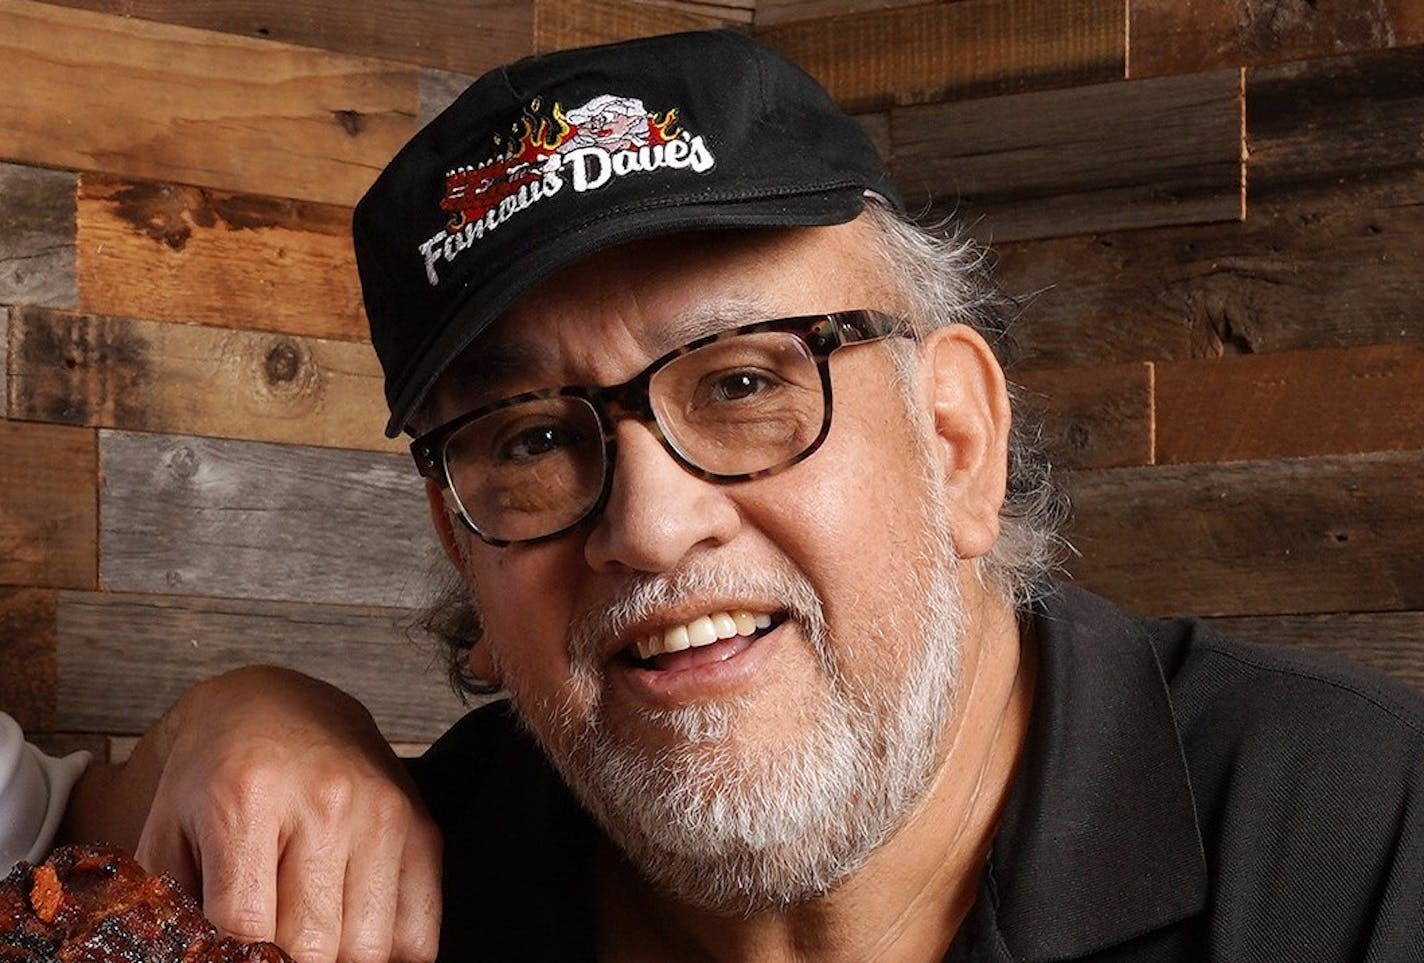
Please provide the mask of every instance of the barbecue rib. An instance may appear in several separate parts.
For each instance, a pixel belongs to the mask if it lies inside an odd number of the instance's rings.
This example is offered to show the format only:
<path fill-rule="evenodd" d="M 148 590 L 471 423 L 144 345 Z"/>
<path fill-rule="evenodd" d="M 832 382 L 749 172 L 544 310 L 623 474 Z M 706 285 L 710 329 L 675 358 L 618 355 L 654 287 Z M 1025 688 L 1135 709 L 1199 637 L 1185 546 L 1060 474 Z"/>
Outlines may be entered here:
<path fill-rule="evenodd" d="M 245 943 L 219 936 L 214 926 L 203 917 L 197 906 L 169 876 L 150 876 L 129 855 L 115 848 L 92 846 L 67 846 L 56 850 L 47 861 L 37 867 L 21 861 L 0 884 L 0 963 L 282 963 L 293 963 L 281 949 L 270 943 Z"/>

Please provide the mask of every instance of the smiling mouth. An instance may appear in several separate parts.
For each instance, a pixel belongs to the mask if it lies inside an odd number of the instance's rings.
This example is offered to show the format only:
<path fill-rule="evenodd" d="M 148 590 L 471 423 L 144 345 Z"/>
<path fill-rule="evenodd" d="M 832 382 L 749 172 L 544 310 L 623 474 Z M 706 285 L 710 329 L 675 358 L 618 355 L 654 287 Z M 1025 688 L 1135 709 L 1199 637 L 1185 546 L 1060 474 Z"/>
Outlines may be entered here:
<path fill-rule="evenodd" d="M 735 642 L 737 652 L 754 640 L 776 628 L 786 617 L 781 613 L 759 613 L 746 610 L 715 611 L 685 623 L 670 626 L 660 632 L 650 634 L 624 649 L 625 658 L 638 668 L 655 669 L 673 668 L 669 663 L 684 661 L 667 658 L 692 650 L 705 649 L 726 642 Z"/>

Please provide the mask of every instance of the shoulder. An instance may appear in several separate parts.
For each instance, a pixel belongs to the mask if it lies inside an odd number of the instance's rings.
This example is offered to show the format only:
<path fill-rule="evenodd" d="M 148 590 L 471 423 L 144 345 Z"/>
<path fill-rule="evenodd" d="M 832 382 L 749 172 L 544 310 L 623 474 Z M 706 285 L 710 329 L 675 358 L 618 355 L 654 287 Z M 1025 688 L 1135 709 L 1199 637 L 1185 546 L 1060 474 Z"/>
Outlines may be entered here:
<path fill-rule="evenodd" d="M 1215 940 L 1231 958 L 1253 958 L 1252 940 L 1268 932 L 1288 958 L 1411 960 L 1424 936 L 1424 693 L 1366 667 L 1288 644 L 1266 645 L 1229 640 L 1199 620 L 1144 621 L 1162 666 L 1195 803 L 1203 848 L 1212 876 Z"/>

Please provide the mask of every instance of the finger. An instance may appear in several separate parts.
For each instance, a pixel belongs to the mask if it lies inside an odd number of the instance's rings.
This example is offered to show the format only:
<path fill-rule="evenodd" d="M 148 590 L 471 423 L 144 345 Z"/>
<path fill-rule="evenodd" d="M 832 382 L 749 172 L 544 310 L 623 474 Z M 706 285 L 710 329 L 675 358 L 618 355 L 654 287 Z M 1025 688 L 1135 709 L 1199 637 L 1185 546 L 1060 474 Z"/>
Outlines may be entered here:
<path fill-rule="evenodd" d="M 134 853 L 136 859 L 149 872 L 155 874 L 167 874 L 173 877 L 184 891 L 197 900 L 201 895 L 201 878 L 192 849 L 179 829 L 169 821 L 150 817 L 144 826 Z"/>
<path fill-rule="evenodd" d="M 439 942 L 442 907 L 442 873 L 443 841 L 430 816 L 422 813 L 421 818 L 412 824 L 406 838 L 402 862 L 391 958 L 394 963 L 430 963 L 436 959 Z"/>
<path fill-rule="evenodd" d="M 329 819 L 313 818 L 299 824 L 282 852 L 277 874 L 277 909 L 276 942 L 300 963 L 331 963 L 337 958 L 343 917 L 343 892 L 349 846 L 343 823 Z"/>
<path fill-rule="evenodd" d="M 228 825 L 222 832 L 210 831 L 196 841 L 201 877 L 202 901 L 205 915 L 225 934 L 246 941 L 272 940 L 275 934 L 277 903 L 277 873 L 279 846 L 276 828 L 260 820 Z"/>
<path fill-rule="evenodd" d="M 404 796 L 393 788 L 371 794 L 376 797 L 369 801 L 369 817 L 361 844 L 350 853 L 346 869 L 340 954 L 341 963 L 387 963 L 391 954 L 401 864 L 411 809 Z"/>

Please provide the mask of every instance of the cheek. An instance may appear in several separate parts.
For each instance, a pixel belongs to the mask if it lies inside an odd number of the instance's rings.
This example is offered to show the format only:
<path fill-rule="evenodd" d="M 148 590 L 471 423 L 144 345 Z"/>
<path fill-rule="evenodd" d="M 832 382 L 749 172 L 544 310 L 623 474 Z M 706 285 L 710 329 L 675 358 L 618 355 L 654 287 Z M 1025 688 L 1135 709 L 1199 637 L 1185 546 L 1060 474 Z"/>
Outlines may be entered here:
<path fill-rule="evenodd" d="M 485 643 L 498 661 L 507 683 L 534 686 L 543 691 L 560 687 L 568 675 L 568 656 L 565 641 L 573 603 L 573 587 L 578 582 L 554 546 L 538 546 L 524 549 L 496 550 L 481 546 L 471 563 L 472 581 L 483 619 Z"/>

